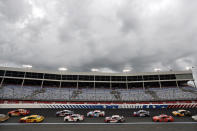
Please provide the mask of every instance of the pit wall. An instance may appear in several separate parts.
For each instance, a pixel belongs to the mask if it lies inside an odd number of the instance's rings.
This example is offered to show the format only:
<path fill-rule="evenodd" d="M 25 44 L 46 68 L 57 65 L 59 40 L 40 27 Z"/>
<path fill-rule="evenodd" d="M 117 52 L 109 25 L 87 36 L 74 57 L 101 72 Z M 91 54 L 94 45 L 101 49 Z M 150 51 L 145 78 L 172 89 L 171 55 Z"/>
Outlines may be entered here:
<path fill-rule="evenodd" d="M 145 103 L 141 102 L 131 103 L 123 103 L 125 102 L 119 103 L 112 103 L 114 102 L 109 103 L 105 103 L 99 102 L 95 103 L 81 102 L 67 102 L 66 104 L 60 103 L 50 102 L 52 103 L 40 103 L 36 102 L 32 103 L 27 103 L 27 101 L 16 101 L 15 104 L 12 100 L 12 102 L 8 101 L 2 101 L 0 105 L 0 109 L 5 108 L 41 108 L 60 109 L 157 109 L 182 108 L 197 108 L 197 101 L 179 101 L 173 102 L 175 101 L 169 102 L 151 102 Z"/>

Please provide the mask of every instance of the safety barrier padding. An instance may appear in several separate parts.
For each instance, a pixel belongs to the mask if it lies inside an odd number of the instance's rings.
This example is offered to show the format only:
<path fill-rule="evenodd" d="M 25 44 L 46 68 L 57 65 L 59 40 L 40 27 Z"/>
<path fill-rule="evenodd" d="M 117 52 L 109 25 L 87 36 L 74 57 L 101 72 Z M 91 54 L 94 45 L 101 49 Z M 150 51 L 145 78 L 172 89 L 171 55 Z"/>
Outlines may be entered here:
<path fill-rule="evenodd" d="M 175 103 L 173 104 L 0 104 L 0 108 L 42 108 L 59 109 L 157 109 L 174 108 L 197 108 L 197 103 L 180 103 L 175 104 Z"/>

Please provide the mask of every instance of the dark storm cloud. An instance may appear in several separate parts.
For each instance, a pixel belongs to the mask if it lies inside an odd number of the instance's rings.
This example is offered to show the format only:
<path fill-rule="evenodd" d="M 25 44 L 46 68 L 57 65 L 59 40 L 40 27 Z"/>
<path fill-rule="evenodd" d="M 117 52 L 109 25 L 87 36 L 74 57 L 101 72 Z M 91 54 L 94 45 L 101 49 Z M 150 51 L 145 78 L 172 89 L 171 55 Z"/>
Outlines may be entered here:
<path fill-rule="evenodd" d="M 132 68 L 133 72 L 151 71 L 155 68 L 160 68 L 164 70 L 184 70 L 186 66 L 197 66 L 197 48 L 196 44 L 197 40 L 197 20 L 196 11 L 197 1 L 195 0 L 142 0 L 91 0 L 50 0 L 0 0 L 0 59 L 1 65 L 19 66 L 23 64 L 31 64 L 36 68 L 56 70 L 59 67 L 66 67 L 72 71 L 90 71 L 91 68 L 98 68 L 102 71 L 117 72 L 121 72 L 125 67 Z"/>

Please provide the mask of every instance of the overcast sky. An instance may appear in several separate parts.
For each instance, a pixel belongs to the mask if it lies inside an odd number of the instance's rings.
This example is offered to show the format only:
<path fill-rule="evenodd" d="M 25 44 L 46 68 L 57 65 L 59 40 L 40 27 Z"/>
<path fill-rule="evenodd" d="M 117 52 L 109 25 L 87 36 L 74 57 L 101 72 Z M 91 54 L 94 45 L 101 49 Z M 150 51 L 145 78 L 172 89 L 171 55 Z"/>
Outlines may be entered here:
<path fill-rule="evenodd" d="M 153 71 L 154 68 L 160 68 L 163 70 L 185 70 L 186 66 L 193 67 L 197 67 L 197 0 L 0 0 L 0 66 L 15 66 L 19 67 L 24 64 L 28 64 L 33 65 L 33 68 L 39 69 L 52 70 L 56 70 L 60 67 L 65 67 L 72 71 L 90 71 L 91 68 L 97 68 L 101 71 L 116 72 L 120 72 L 125 68 L 130 68 L 134 72 Z"/>

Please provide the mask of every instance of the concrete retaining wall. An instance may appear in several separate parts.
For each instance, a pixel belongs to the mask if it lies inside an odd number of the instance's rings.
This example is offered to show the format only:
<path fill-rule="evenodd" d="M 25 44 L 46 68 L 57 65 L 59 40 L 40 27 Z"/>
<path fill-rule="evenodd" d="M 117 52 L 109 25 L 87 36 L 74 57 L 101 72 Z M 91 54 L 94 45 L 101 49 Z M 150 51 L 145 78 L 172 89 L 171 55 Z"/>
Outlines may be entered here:
<path fill-rule="evenodd" d="M 172 103 L 170 104 L 0 104 L 0 108 L 43 108 L 60 109 L 156 109 L 173 108 L 197 108 L 197 103 Z"/>

